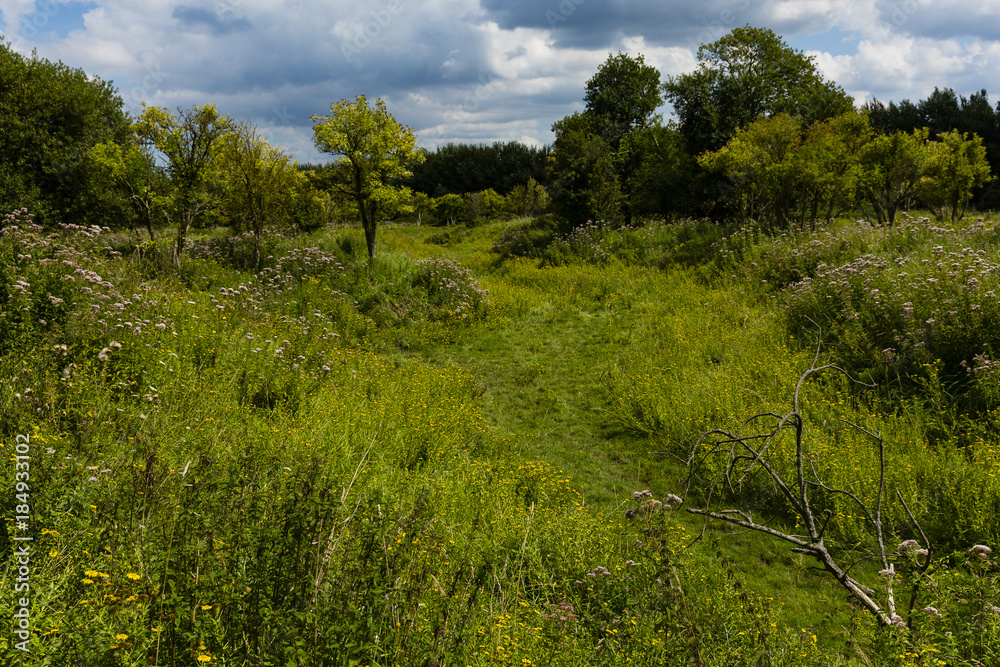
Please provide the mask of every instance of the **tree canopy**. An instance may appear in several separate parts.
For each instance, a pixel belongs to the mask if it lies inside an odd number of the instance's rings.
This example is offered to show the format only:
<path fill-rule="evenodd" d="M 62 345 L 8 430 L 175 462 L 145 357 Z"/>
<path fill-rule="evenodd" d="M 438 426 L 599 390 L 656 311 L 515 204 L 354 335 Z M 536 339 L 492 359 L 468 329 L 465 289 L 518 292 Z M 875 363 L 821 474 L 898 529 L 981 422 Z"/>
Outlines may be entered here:
<path fill-rule="evenodd" d="M 808 125 L 853 110 L 853 102 L 840 87 L 823 79 L 817 70 L 812 58 L 788 46 L 772 30 L 747 26 L 735 29 L 717 41 L 700 47 L 697 55 L 699 62 L 696 71 L 667 79 L 664 85 L 665 96 L 672 105 L 692 155 L 722 147 L 739 128 L 747 126 L 760 117 L 785 113 L 801 117 Z"/>
<path fill-rule="evenodd" d="M 6 211 L 28 206 L 39 223 L 71 222 L 79 224 L 102 224 L 112 220 L 126 221 L 133 214 L 129 200 L 117 190 L 105 187 L 105 180 L 92 161 L 91 152 L 94 145 L 109 141 L 124 143 L 131 137 L 131 128 L 121 99 L 111 84 L 80 70 L 33 56 L 25 58 L 0 41 L 0 204 Z"/>
<path fill-rule="evenodd" d="M 587 82 L 585 95 L 586 111 L 590 116 L 597 132 L 616 147 L 620 138 L 639 128 L 647 127 L 653 119 L 656 110 L 663 102 L 660 92 L 660 75 L 658 70 L 645 64 L 644 58 L 641 54 L 634 58 L 620 52 L 616 55 L 610 55 L 591 79 Z"/>

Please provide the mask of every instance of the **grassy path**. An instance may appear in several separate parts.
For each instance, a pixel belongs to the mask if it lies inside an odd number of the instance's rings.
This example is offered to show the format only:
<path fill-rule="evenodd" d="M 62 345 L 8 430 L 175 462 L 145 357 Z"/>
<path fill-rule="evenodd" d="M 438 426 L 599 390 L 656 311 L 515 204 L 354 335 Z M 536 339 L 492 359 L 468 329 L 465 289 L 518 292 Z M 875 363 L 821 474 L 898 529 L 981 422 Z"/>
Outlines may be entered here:
<path fill-rule="evenodd" d="M 485 271 L 482 256 L 471 255 L 470 265 L 478 265 L 483 285 L 490 289 L 504 317 L 462 331 L 455 342 L 423 346 L 409 358 L 437 365 L 453 365 L 470 372 L 481 389 L 486 417 L 497 429 L 515 435 L 525 458 L 546 461 L 568 474 L 588 505 L 601 514 L 622 513 L 634 490 L 651 488 L 657 496 L 681 490 L 685 470 L 673 459 L 658 453 L 666 444 L 613 426 L 609 418 L 607 397 L 602 389 L 602 375 L 622 359 L 664 343 L 660 339 L 672 330 L 659 327 L 665 315 L 710 322 L 724 317 L 718 301 L 706 292 L 692 302 L 689 277 L 654 269 L 620 268 L 604 273 L 593 267 L 539 269 L 533 261 Z M 809 567 L 813 564 L 769 538 L 713 525 L 695 548 L 696 557 L 706 568 L 727 572 L 775 601 L 779 616 L 787 625 L 814 631 L 831 650 L 842 650 L 849 619 L 843 593 L 824 575 Z M 468 244 L 422 250 L 431 254 L 468 259 L 477 246 L 474 236 Z M 693 536 L 703 529 L 700 519 L 683 512 L 679 518 Z"/>

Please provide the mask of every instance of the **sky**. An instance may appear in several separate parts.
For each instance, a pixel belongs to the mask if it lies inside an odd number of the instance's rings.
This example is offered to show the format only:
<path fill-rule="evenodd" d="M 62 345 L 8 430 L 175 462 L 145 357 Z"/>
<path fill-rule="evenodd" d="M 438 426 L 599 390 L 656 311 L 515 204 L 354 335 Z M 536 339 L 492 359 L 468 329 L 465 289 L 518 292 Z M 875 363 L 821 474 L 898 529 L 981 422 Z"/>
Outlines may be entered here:
<path fill-rule="evenodd" d="M 58 61 L 115 84 L 129 112 L 139 114 L 142 103 L 171 108 L 211 104 L 235 119 L 251 118 L 266 137 L 302 163 L 329 160 L 313 146 L 311 116 L 328 114 L 332 103 L 362 95 L 382 98 L 396 119 L 416 131 L 419 145 L 432 150 L 446 143 L 486 143 L 516 141 L 538 146 L 552 143 L 551 123 L 582 108 L 586 82 L 612 53 L 640 54 L 666 78 L 694 70 L 698 45 L 718 39 L 732 29 L 746 25 L 770 28 L 792 47 L 813 57 L 820 72 L 848 92 L 860 104 L 871 99 L 919 101 L 939 86 L 966 96 L 986 88 L 994 105 L 1000 100 L 1000 0 L 618 0 L 254 0 L 95 0 L 64 2 L 53 0 L 0 0 L 0 35 L 16 51 Z"/>

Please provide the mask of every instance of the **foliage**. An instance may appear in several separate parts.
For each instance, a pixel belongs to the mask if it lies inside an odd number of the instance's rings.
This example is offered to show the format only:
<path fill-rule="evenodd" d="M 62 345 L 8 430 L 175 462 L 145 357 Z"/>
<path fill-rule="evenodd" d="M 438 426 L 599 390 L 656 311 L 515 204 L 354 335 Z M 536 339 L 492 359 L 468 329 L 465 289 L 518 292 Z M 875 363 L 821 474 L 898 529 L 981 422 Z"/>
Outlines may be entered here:
<path fill-rule="evenodd" d="M 706 150 L 719 150 L 739 128 L 746 127 L 762 116 L 771 116 L 782 112 L 801 117 L 807 125 L 852 110 L 852 100 L 836 85 L 823 79 L 817 71 L 813 59 L 789 47 L 771 30 L 747 26 L 735 29 L 715 42 L 701 45 L 698 51 L 699 66 L 694 72 L 669 78 L 664 85 L 665 97 L 671 103 L 678 118 L 691 155 L 697 155 Z"/>
<path fill-rule="evenodd" d="M 731 140 L 719 151 L 702 153 L 698 162 L 707 170 L 720 173 L 730 180 L 732 191 L 729 197 L 737 202 L 735 207 L 741 221 L 766 219 L 770 228 L 778 229 L 787 227 L 792 216 L 797 196 L 801 193 L 800 178 L 802 174 L 796 157 L 801 144 L 802 122 L 800 118 L 783 113 L 753 122 L 746 130 L 738 130 Z"/>
<path fill-rule="evenodd" d="M 646 64 L 643 55 L 632 57 L 620 52 L 616 55 L 610 55 L 586 85 L 584 100 L 586 104 L 586 114 L 590 115 L 596 132 L 616 148 L 622 138 L 641 128 L 649 127 L 654 118 L 655 111 L 663 102 L 660 93 L 660 75 L 657 69 Z"/>
<path fill-rule="evenodd" d="M 211 180 L 212 168 L 222 136 L 231 128 L 229 116 L 220 116 L 213 104 L 185 109 L 179 108 L 176 114 L 164 108 L 144 106 L 143 112 L 135 125 L 135 131 L 141 143 L 154 147 L 166 160 L 166 171 L 170 179 L 171 190 L 166 197 L 166 205 L 177 225 L 176 241 L 173 250 L 174 264 L 179 267 L 189 230 L 219 201 L 220 193 Z"/>
<path fill-rule="evenodd" d="M 112 142 L 127 144 L 130 134 L 129 123 L 120 98 L 110 83 L 83 71 L 37 57 L 23 57 L 0 41 L 0 136 L 4 137 L 0 151 L 0 211 L 30 207 L 39 223 L 47 226 L 62 222 L 83 225 L 122 225 L 134 217 L 127 197 L 106 186 L 99 167 L 93 161 L 91 151 L 97 144 Z"/>
<path fill-rule="evenodd" d="M 628 154 L 627 158 L 634 166 L 629 197 L 629 208 L 633 215 L 638 218 L 653 217 L 661 219 L 675 219 L 691 212 L 697 207 L 696 186 L 697 163 L 686 152 L 682 135 L 676 126 L 654 124 L 630 134 L 622 143 L 621 150 Z"/>
<path fill-rule="evenodd" d="M 636 174 L 654 147 L 658 148 L 656 133 L 647 135 L 651 142 L 635 141 L 630 143 L 628 150 L 619 150 L 637 132 L 658 125 L 658 117 L 654 112 L 662 102 L 659 91 L 659 71 L 646 64 L 642 55 L 634 58 L 621 53 L 608 58 L 588 82 L 584 98 L 586 111 L 568 116 L 552 125 L 556 136 L 549 161 L 549 174 L 554 211 L 574 225 L 581 225 L 591 220 L 632 221 L 631 195 Z"/>
<path fill-rule="evenodd" d="M 875 134 L 861 149 L 861 174 L 858 187 L 862 205 L 867 204 L 872 214 L 880 223 L 891 227 L 895 222 L 898 211 L 914 197 L 923 172 L 927 155 L 924 149 L 928 134 L 927 128 L 910 133 L 895 132 L 890 135 Z"/>
<path fill-rule="evenodd" d="M 95 145 L 90 153 L 95 164 L 113 186 L 126 192 L 137 214 L 145 223 L 150 240 L 155 239 L 153 222 L 158 213 L 164 212 L 165 195 L 169 189 L 169 184 L 164 173 L 156 164 L 152 153 L 153 145 L 148 142 L 140 142 L 137 137 L 135 142 L 122 144 L 108 142 Z M 133 223 L 134 231 L 138 232 Z"/>
<path fill-rule="evenodd" d="M 412 175 L 405 180 L 406 184 L 414 190 L 433 197 L 438 197 L 448 194 L 462 194 L 492 189 L 505 196 L 517 187 L 524 185 L 533 179 L 537 182 L 544 181 L 548 149 L 535 147 L 518 142 L 496 142 L 490 145 L 454 144 L 450 143 L 439 147 L 433 152 L 423 150 L 424 161 L 411 167 Z"/>
<path fill-rule="evenodd" d="M 550 204 L 548 192 L 545 187 L 531 177 L 526 184 L 515 186 L 505 199 L 507 211 L 514 217 L 525 217 L 536 216 L 547 212 Z"/>
<path fill-rule="evenodd" d="M 596 132 L 589 116 L 582 114 L 573 114 L 553 124 L 555 139 L 549 165 L 553 211 L 574 225 L 580 225 L 590 220 L 617 220 L 620 216 L 620 204 L 623 198 L 621 183 L 615 170 L 614 157 L 611 145 Z"/>
<path fill-rule="evenodd" d="M 338 156 L 333 185 L 336 192 L 352 201 L 357 207 L 365 234 L 370 265 L 374 263 L 376 230 L 381 217 L 398 211 L 403 212 L 409 207 L 409 189 L 392 184 L 410 175 L 407 165 L 423 160 L 423 154 L 416 151 L 416 138 L 412 130 L 399 124 L 388 112 L 384 102 L 378 98 L 372 108 L 362 94 L 353 102 L 346 100 L 331 104 L 331 116 L 314 116 L 314 139 L 318 150 Z"/>
<path fill-rule="evenodd" d="M 466 205 L 465 200 L 462 196 L 455 194 L 448 194 L 434 199 L 432 205 L 432 209 L 436 220 L 438 224 L 454 225 L 466 213 Z"/>
<path fill-rule="evenodd" d="M 254 267 L 261 268 L 261 237 L 265 227 L 285 225 L 290 222 L 295 212 L 297 192 L 304 188 L 304 179 L 295 168 L 290 159 L 282 150 L 271 147 L 249 120 L 232 126 L 222 137 L 214 166 L 216 170 L 215 178 L 223 191 L 221 213 L 237 233 L 248 227 L 255 237 L 254 254 Z"/>
<path fill-rule="evenodd" d="M 954 129 L 953 131 L 939 134 L 939 141 L 929 143 L 926 148 L 928 154 L 925 159 L 922 177 L 916 189 L 922 202 L 933 210 L 938 220 L 943 220 L 949 213 L 953 225 L 966 213 L 972 193 L 993 179 L 986 158 L 986 151 L 979 136 L 970 137 Z"/>

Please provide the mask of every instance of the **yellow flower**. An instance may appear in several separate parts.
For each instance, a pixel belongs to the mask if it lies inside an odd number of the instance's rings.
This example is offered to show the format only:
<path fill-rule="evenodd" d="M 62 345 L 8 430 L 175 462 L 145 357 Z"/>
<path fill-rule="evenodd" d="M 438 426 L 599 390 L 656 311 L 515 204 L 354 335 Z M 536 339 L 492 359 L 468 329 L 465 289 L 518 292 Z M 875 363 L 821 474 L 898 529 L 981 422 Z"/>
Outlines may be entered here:
<path fill-rule="evenodd" d="M 200 662 L 210 662 L 212 659 L 210 655 L 204 654 L 202 654 L 198 656 L 197 660 Z"/>
<path fill-rule="evenodd" d="M 85 570 L 85 575 L 89 577 L 95 577 L 99 576 L 99 572 L 92 570 L 87 570 L 86 572 Z"/>
<path fill-rule="evenodd" d="M 92 584 L 94 583 L 92 579 L 86 578 L 82 580 L 83 583 L 88 584 Z"/>
<path fill-rule="evenodd" d="M 122 633 L 115 635 L 116 640 L 121 641 L 128 639 L 129 635 Z"/>
<path fill-rule="evenodd" d="M 137 580 L 141 579 L 141 575 L 131 572 L 126 575 L 129 579 L 133 580 Z"/>
<path fill-rule="evenodd" d="M 54 530 L 48 529 L 44 529 L 43 528 L 42 533 L 43 536 L 48 535 L 58 535 L 58 532 Z"/>
<path fill-rule="evenodd" d="M 203 610 L 209 610 L 213 608 L 213 605 L 202 605 L 201 608 Z"/>
<path fill-rule="evenodd" d="M 54 550 L 53 550 L 49 552 L 50 557 L 55 558 L 58 556 L 58 551 Z"/>

